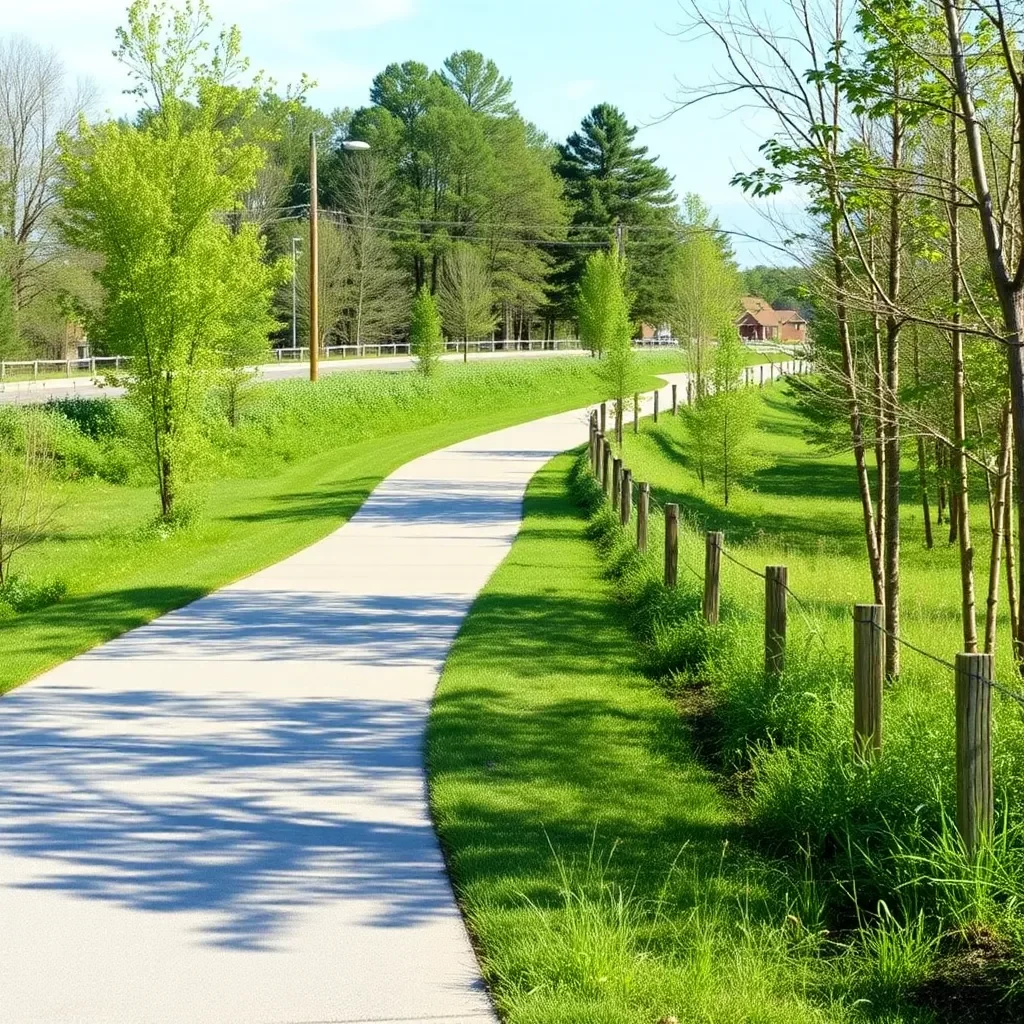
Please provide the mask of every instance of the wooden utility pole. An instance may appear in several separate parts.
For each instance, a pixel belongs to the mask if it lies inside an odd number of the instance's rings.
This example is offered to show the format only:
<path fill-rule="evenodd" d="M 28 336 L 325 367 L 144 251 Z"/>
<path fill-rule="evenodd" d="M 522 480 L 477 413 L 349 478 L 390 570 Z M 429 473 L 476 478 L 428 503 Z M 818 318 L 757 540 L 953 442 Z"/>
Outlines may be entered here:
<path fill-rule="evenodd" d="M 318 203 L 316 135 L 311 132 L 310 139 L 310 213 L 309 242 L 310 294 L 310 336 L 309 340 L 310 354 L 310 381 L 315 382 L 318 378 L 319 332 L 318 236 Z"/>

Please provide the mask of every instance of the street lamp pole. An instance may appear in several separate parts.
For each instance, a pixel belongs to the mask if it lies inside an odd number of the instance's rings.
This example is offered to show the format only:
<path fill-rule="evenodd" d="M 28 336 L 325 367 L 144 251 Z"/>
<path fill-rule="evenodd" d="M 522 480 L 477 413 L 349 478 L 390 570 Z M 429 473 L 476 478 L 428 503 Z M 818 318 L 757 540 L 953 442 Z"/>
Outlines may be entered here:
<path fill-rule="evenodd" d="M 297 267 L 297 244 L 302 240 L 298 237 L 292 237 L 292 244 L 293 267 L 292 284 L 292 348 L 297 350 L 297 302 L 296 289 Z"/>
<path fill-rule="evenodd" d="M 309 237 L 310 297 L 309 307 L 310 331 L 310 382 L 316 382 L 318 378 L 319 338 L 318 236 L 318 206 L 316 134 L 311 132 L 310 139 L 310 214 Z"/>

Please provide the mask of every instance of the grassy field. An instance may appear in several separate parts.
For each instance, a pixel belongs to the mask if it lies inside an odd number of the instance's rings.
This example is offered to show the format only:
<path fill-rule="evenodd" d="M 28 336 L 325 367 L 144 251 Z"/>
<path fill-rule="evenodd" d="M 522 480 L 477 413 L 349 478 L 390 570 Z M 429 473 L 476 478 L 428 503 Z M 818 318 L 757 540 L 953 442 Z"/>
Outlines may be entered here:
<path fill-rule="evenodd" d="M 576 494 L 592 516 L 591 529 L 641 648 L 644 665 L 697 724 L 703 756 L 742 796 L 743 813 L 759 845 L 790 864 L 812 870 L 824 900 L 823 926 L 856 935 L 868 946 L 886 938 L 891 991 L 958 1011 L 952 1019 L 1019 1020 L 1024 1013 L 1017 984 L 1021 963 L 1024 844 L 1024 717 L 1017 702 L 997 695 L 994 701 L 994 770 L 999 827 L 994 846 L 973 864 L 964 857 L 955 836 L 953 673 L 923 656 L 905 650 L 901 678 L 885 688 L 885 753 L 870 765 L 852 759 L 852 605 L 872 599 L 850 455 L 825 456 L 809 447 L 794 402 L 778 387 L 766 390 L 757 444 L 771 465 L 753 474 L 725 508 L 714 484 L 704 490 L 690 464 L 680 420 L 646 421 L 639 436 L 626 435 L 624 460 L 637 481 L 649 481 L 657 501 L 681 504 L 680 587 L 670 592 L 662 584 L 663 519 L 654 517 L 650 554 L 640 557 L 585 471 L 576 473 Z M 948 661 L 960 647 L 958 561 L 942 530 L 934 550 L 925 550 L 914 460 L 904 460 L 902 625 L 907 639 Z M 705 529 L 724 529 L 727 551 L 753 570 L 784 563 L 800 603 L 790 600 L 787 670 L 781 679 L 767 678 L 763 669 L 763 582 L 738 564 L 722 561 L 723 622 L 718 628 L 706 627 L 699 616 Z M 982 499 L 973 504 L 978 585 L 987 576 L 987 509 Z M 1001 620 L 997 676 L 1022 691 L 1008 654 L 1008 626 Z"/>
<path fill-rule="evenodd" d="M 525 522 L 512 551 L 473 608 L 445 667 L 429 726 L 428 756 L 433 814 L 499 1010 L 510 1024 L 651 1024 L 672 1018 L 691 1024 L 793 1024 L 858 1021 L 925 1022 L 935 1018 L 889 991 L 887 977 L 859 945 L 833 942 L 819 927 L 824 908 L 812 878 L 756 856 L 745 841 L 739 808 L 695 757 L 688 729 L 670 696 L 638 668 L 638 649 L 566 484 L 572 456 L 559 457 L 534 479 L 527 496 Z"/>
<path fill-rule="evenodd" d="M 312 394 L 308 383 L 293 381 L 262 385 L 247 407 L 249 416 L 235 432 L 217 422 L 206 481 L 192 488 L 191 500 L 201 509 L 192 526 L 171 531 L 156 521 L 156 495 L 153 486 L 111 484 L 79 469 L 61 484 L 63 509 L 47 536 L 15 557 L 14 571 L 37 582 L 59 579 L 68 591 L 62 602 L 4 619 L 0 667 L 0 693 L 90 647 L 276 561 L 321 538 L 349 518 L 381 479 L 408 460 L 448 444 L 522 421 L 587 404 L 601 394 L 590 360 L 568 360 L 507 362 L 448 367 L 429 385 L 408 375 L 363 373 L 329 379 Z M 74 439 L 75 466 L 102 464 L 119 437 L 102 445 L 87 438 Z M 648 373 L 680 368 L 678 354 L 646 357 L 644 365 Z"/>

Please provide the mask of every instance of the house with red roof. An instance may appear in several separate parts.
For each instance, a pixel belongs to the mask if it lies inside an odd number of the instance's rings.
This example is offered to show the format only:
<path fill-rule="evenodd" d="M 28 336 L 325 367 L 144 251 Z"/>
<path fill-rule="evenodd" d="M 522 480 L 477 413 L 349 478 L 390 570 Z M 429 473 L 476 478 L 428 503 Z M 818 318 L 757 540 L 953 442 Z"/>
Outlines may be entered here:
<path fill-rule="evenodd" d="M 741 299 L 743 311 L 736 322 L 741 337 L 744 341 L 763 342 L 776 342 L 796 345 L 806 341 L 807 329 L 807 322 L 798 311 L 788 309 L 776 310 L 763 300 L 755 296 L 746 296 Z"/>

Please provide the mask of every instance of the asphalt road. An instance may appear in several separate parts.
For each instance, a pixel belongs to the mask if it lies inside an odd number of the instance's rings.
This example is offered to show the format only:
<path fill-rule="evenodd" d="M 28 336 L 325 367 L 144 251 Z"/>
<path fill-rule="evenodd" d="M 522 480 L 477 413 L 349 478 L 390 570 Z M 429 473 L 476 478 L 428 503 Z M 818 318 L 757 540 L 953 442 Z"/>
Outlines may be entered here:
<path fill-rule="evenodd" d="M 104 396 L 117 397 L 124 393 L 123 389 L 104 386 L 101 378 L 84 377 L 62 377 L 44 380 L 13 382 L 0 382 L 0 404 L 30 404 L 73 395 L 88 398 Z M 372 370 L 392 372 L 406 371 L 415 367 L 416 359 L 410 356 L 350 359 L 320 362 L 321 377 L 336 373 Z M 535 359 L 587 354 L 584 349 L 572 350 L 522 351 L 470 354 L 471 362 L 499 359 Z M 258 369 L 262 379 L 271 380 L 308 377 L 308 362 L 283 362 L 267 364 Z M 447 362 L 459 362 L 464 357 L 456 352 L 440 357 Z"/>

